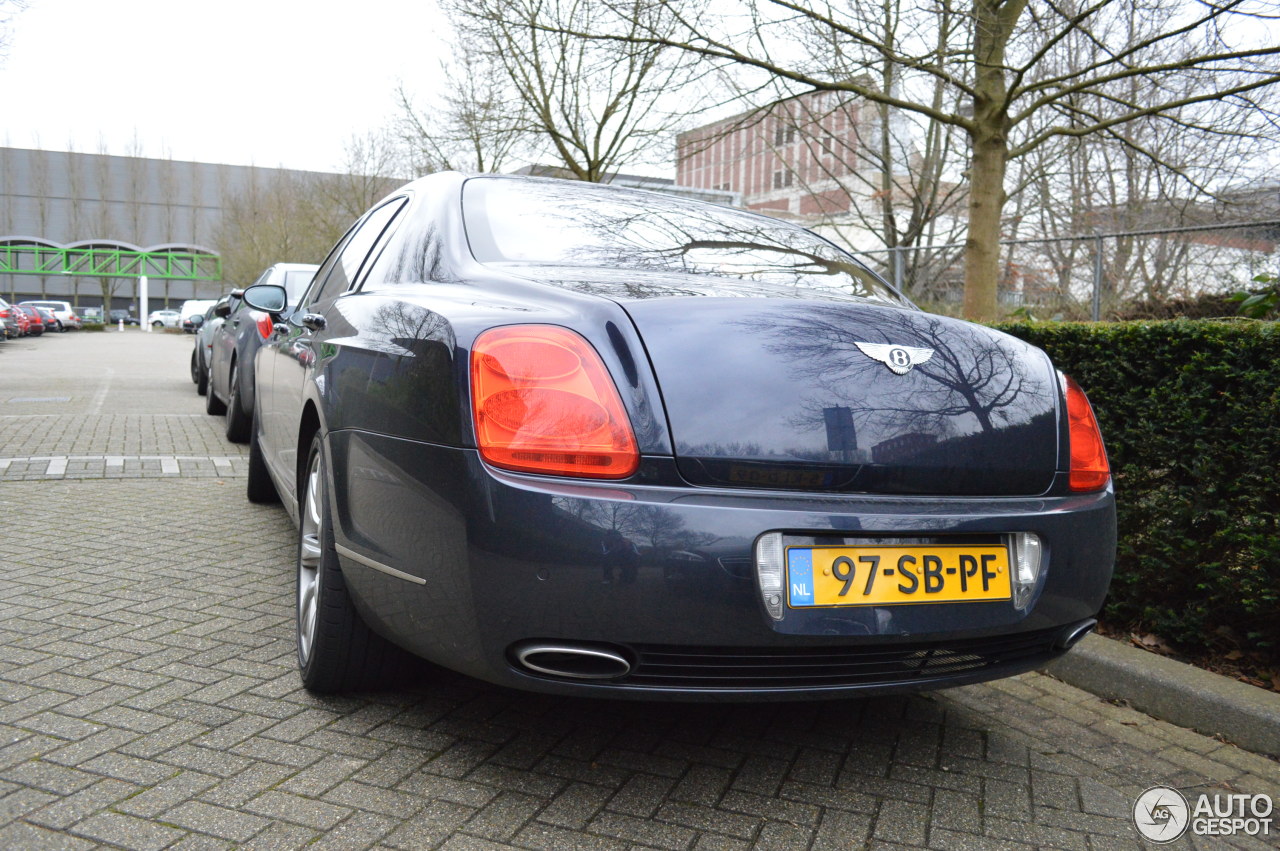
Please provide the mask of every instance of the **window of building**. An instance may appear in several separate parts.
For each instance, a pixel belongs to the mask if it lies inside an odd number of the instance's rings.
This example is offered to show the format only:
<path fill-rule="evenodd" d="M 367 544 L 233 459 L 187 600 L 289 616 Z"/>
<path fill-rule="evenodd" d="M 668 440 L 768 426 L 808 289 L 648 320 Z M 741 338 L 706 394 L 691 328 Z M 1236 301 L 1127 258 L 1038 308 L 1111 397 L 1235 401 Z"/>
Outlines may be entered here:
<path fill-rule="evenodd" d="M 774 172 L 773 179 L 773 189 L 780 189 L 793 186 L 794 174 L 790 168 L 779 170 Z"/>

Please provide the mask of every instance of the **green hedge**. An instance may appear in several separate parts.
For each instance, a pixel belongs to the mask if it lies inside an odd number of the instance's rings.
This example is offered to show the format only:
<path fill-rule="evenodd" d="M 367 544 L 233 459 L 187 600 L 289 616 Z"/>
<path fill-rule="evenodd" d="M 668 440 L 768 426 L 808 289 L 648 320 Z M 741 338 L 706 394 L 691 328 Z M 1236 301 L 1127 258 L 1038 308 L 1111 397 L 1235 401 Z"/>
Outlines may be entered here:
<path fill-rule="evenodd" d="M 1240 644 L 1280 660 L 1280 366 L 1280 328 L 1274 322 L 1177 320 L 1163 322 L 1002 324 L 1000 329 L 1045 349 L 1059 368 L 1076 378 L 1089 395 L 1104 434 L 1116 482 L 1119 534 L 1118 563 L 1105 612 L 1113 626 L 1150 630 L 1189 651 Z"/>

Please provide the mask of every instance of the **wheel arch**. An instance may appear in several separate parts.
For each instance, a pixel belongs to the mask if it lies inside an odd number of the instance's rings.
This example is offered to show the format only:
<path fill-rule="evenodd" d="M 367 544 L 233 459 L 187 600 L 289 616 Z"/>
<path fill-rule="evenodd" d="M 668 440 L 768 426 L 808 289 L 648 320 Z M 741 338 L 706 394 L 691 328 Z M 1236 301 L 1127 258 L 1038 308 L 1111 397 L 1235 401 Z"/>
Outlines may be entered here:
<path fill-rule="evenodd" d="M 310 445 L 315 435 L 321 431 L 321 422 L 317 408 L 312 400 L 306 400 L 301 417 L 299 426 L 297 451 L 296 488 L 295 493 L 301 495 L 303 480 L 307 472 L 306 467 Z"/>

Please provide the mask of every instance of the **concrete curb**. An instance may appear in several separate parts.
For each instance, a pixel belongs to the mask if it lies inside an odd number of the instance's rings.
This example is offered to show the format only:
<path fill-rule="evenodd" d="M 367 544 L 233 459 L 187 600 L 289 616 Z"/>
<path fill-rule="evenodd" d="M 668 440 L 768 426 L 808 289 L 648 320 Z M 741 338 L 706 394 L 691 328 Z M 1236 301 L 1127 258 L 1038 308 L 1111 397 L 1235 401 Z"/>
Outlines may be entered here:
<path fill-rule="evenodd" d="M 1123 699 L 1135 708 L 1157 718 L 1213 736 L 1219 736 L 1249 751 L 1280 757 L 1280 695 L 1106 638 L 1091 634 L 1064 656 L 1047 665 L 1043 670 L 1056 678 L 1106 699 Z"/>

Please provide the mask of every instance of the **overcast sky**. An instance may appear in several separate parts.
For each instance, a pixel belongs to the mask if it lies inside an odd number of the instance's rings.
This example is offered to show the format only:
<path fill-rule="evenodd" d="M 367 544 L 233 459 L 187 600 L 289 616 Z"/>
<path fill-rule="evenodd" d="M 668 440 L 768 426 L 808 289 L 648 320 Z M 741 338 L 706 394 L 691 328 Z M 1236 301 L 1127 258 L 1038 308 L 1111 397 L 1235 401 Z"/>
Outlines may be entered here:
<path fill-rule="evenodd" d="M 439 59 L 449 53 L 443 18 L 431 0 L 225 0 L 198 4 L 189 0 L 28 0 L 28 7 L 10 22 L 9 56 L 0 63 L 0 145 L 121 154 L 132 153 L 135 137 L 143 155 L 177 159 L 332 171 L 342 167 L 344 140 L 384 124 L 393 112 L 392 93 L 398 78 L 423 96 L 439 83 Z"/>

